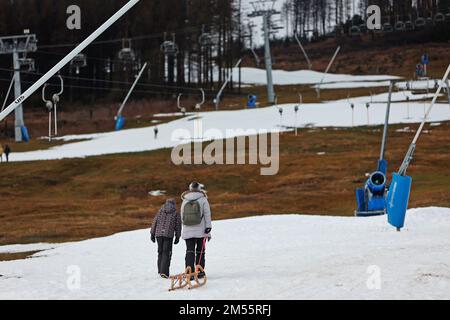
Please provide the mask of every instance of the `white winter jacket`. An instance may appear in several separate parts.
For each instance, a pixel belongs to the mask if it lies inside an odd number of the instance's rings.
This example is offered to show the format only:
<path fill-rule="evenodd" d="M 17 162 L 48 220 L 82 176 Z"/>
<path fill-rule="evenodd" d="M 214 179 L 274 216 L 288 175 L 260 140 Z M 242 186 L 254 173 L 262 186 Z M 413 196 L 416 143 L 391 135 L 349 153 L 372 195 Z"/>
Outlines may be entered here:
<path fill-rule="evenodd" d="M 183 225 L 182 234 L 182 239 L 186 240 L 193 238 L 203 238 L 206 236 L 205 231 L 206 228 L 212 228 L 211 216 L 211 212 L 210 207 L 206 194 L 202 192 L 194 192 L 186 191 L 181 197 L 183 201 L 181 207 L 181 217 L 183 222 L 184 207 L 188 201 L 192 201 L 195 200 L 199 202 L 201 210 L 202 216 L 202 220 L 199 225 L 189 226 Z"/>

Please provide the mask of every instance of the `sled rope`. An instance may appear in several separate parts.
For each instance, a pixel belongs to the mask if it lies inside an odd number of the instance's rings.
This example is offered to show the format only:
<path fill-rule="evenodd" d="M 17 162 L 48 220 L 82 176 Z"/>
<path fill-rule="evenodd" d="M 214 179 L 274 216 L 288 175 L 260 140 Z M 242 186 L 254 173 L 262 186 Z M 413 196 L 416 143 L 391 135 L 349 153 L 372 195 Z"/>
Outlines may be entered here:
<path fill-rule="evenodd" d="M 200 265 L 204 252 L 206 245 L 207 237 L 204 237 L 202 245 L 202 247 L 199 259 L 197 265 Z"/>

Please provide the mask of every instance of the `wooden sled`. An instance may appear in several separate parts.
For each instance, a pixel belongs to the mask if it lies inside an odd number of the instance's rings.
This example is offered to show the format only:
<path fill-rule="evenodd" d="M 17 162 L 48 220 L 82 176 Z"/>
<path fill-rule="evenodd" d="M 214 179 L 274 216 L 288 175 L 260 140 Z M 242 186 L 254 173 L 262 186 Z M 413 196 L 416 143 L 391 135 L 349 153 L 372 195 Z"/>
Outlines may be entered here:
<path fill-rule="evenodd" d="M 197 265 L 193 273 L 191 267 L 187 267 L 184 273 L 179 274 L 168 277 L 171 281 L 171 286 L 169 291 L 172 291 L 185 288 L 192 289 L 198 288 L 205 285 L 207 281 L 207 277 L 200 279 L 198 277 L 199 273 L 205 270 L 199 265 Z"/>

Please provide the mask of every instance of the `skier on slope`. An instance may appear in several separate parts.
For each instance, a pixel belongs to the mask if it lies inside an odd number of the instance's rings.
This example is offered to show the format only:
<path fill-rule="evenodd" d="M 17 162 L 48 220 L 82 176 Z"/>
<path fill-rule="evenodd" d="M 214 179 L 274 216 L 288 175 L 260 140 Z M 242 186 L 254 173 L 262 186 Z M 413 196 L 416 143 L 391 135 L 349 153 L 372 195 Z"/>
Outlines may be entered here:
<path fill-rule="evenodd" d="M 210 206 L 207 197 L 205 186 L 197 182 L 192 182 L 189 187 L 189 191 L 184 192 L 181 197 L 183 201 L 181 208 L 181 215 L 183 226 L 182 238 L 186 241 L 186 252 L 185 261 L 186 269 L 189 265 L 194 272 L 196 265 L 201 265 L 204 270 L 205 266 L 205 247 L 204 242 L 207 238 L 210 241 L 211 237 L 210 233 L 212 228 Z M 204 272 L 200 272 L 198 276 L 202 279 L 205 275 Z"/>
<path fill-rule="evenodd" d="M 157 240 L 158 248 L 158 272 L 161 277 L 165 278 L 169 278 L 169 273 L 172 254 L 172 244 L 178 244 L 180 239 L 182 226 L 180 214 L 176 211 L 176 201 L 173 199 L 169 199 L 160 209 L 153 221 L 151 229 L 151 239 L 154 244 Z M 173 239 L 175 235 L 175 241 Z"/>

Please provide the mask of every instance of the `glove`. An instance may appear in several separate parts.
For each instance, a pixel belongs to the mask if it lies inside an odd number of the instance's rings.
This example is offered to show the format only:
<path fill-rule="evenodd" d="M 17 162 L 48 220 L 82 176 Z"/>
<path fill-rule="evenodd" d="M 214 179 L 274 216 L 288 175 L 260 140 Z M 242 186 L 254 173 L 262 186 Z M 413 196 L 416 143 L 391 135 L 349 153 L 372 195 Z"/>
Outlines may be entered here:
<path fill-rule="evenodd" d="M 152 234 L 151 236 L 151 240 L 154 244 L 156 242 L 156 238 L 154 234 Z"/>
<path fill-rule="evenodd" d="M 205 234 L 209 234 L 211 232 L 212 228 L 206 228 L 205 230 Z"/>
<path fill-rule="evenodd" d="M 177 245 L 179 243 L 180 239 L 179 237 L 176 237 L 174 243 L 174 245 Z"/>

